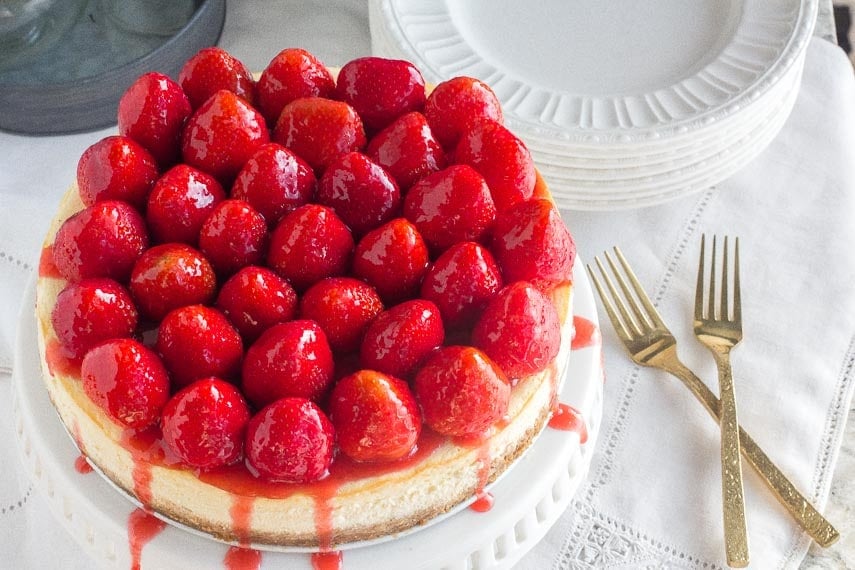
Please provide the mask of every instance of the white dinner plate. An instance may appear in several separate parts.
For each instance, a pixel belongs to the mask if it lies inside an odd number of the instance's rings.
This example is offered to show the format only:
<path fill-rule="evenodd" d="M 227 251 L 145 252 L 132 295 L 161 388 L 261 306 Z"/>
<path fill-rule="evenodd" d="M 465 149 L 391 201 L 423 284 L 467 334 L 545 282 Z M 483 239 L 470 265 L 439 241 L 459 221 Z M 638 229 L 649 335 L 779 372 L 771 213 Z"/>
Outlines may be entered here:
<path fill-rule="evenodd" d="M 350 570 L 388 568 L 509 568 L 539 541 L 567 507 L 588 470 L 599 430 L 602 414 L 603 376 L 601 365 L 601 344 L 572 350 L 559 399 L 579 410 L 587 423 L 588 439 L 583 445 L 575 433 L 547 428 L 514 466 L 489 489 L 495 500 L 493 508 L 484 514 L 465 508 L 441 520 L 393 540 L 343 550 L 343 567 Z M 21 457 L 38 490 L 42 492 L 58 521 L 98 563 L 107 568 L 130 568 L 128 521 L 136 506 L 97 473 L 80 474 L 74 467 L 81 455 L 53 409 L 43 385 L 37 349 L 33 285 L 28 290 L 19 324 L 13 380 L 13 407 Z M 205 569 L 222 567 L 230 546 L 170 524 L 142 549 L 142 568 L 172 568 Z M 574 267 L 575 292 L 574 314 L 598 326 L 593 294 L 580 260 Z M 312 567 L 310 555 L 304 552 L 264 552 L 261 567 L 308 569 Z"/>

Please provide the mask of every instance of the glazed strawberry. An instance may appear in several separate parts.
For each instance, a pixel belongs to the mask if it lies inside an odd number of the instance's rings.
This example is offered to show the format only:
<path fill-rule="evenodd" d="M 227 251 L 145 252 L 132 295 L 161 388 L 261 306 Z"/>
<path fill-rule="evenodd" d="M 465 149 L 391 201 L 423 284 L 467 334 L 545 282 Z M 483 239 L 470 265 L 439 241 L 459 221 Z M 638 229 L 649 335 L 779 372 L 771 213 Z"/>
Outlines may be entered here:
<path fill-rule="evenodd" d="M 560 349 L 561 335 L 559 317 L 551 301 L 532 284 L 524 281 L 518 281 L 502 289 L 487 306 L 473 329 L 472 342 L 498 364 L 508 377 L 517 379 L 544 370 L 557 355 Z"/>
<path fill-rule="evenodd" d="M 254 100 L 255 83 L 251 74 L 243 64 L 223 49 L 215 46 L 204 48 L 186 62 L 180 71 L 178 81 L 194 109 L 200 107 L 204 102 L 221 89 L 230 91 L 246 100 L 249 104 L 253 104 Z"/>
<path fill-rule="evenodd" d="M 273 482 L 306 483 L 321 479 L 326 476 L 333 459 L 335 438 L 334 429 L 329 419 L 317 405 L 306 399 L 289 397 L 280 399 L 266 407 L 252 417 L 248 425 L 245 442 L 246 464 L 251 473 L 257 477 Z"/>
<path fill-rule="evenodd" d="M 350 104 L 359 114 L 367 130 L 374 132 L 381 130 L 401 115 L 413 111 L 421 111 L 425 102 L 425 82 L 419 70 L 410 62 L 376 57 L 364 57 L 350 61 L 342 67 L 337 77 L 335 97 Z"/>
<path fill-rule="evenodd" d="M 229 91 L 220 90 L 199 107 L 189 119 L 183 133 L 181 143 L 181 151 L 184 162 L 212 175 L 225 185 L 230 186 L 237 174 L 251 156 L 263 145 L 269 141 L 269 134 L 262 116 L 242 98 Z"/>
<path fill-rule="evenodd" d="M 482 176 L 472 168 L 466 165 L 453 165 L 438 172 L 428 175 L 417 182 L 411 187 L 404 201 L 404 216 L 415 225 L 430 248 L 434 251 L 443 251 L 453 244 L 464 241 L 480 241 L 486 237 L 496 215 L 495 207 L 489 190 Z"/>
<path fill-rule="evenodd" d="M 108 277 L 124 283 L 127 279 L 135 263 L 149 245 L 149 239 L 144 220 L 138 212 L 126 202 L 110 200 L 94 204 L 69 217 L 56 232 L 53 249 L 54 262 L 61 276 L 71 282 L 90 277 Z"/>
<path fill-rule="evenodd" d="M 494 228 L 491 249 L 501 269 L 506 282 L 525 280 L 531 281 L 545 292 L 560 283 L 570 280 L 576 252 L 575 244 L 558 211 L 552 203 L 545 199 L 533 199 L 517 205 L 498 216 Z"/>
<path fill-rule="evenodd" d="M 296 320 L 277 324 L 268 329 L 247 351 L 243 366 L 242 389 L 247 398 L 259 408 L 280 398 L 292 396 L 318 401 L 325 393 L 333 379 L 334 365 L 331 349 L 323 331 L 318 324 L 310 320 Z"/>
<path fill-rule="evenodd" d="M 489 302 L 500 290 L 503 284 L 501 273 L 488 249 L 474 242 L 462 242 L 452 246 L 439 257 L 426 275 L 421 287 L 421 297 L 435 303 L 439 308 L 444 323 L 452 327 L 467 326 L 473 323 Z"/>
<path fill-rule="evenodd" d="M 268 328 L 276 323 L 290 320 L 294 317 L 297 307 L 297 295 L 288 282 L 269 269 L 256 266 L 249 266 L 240 270 L 223 284 L 217 298 L 216 305 L 229 319 L 247 343 L 253 342 Z"/>
<path fill-rule="evenodd" d="M 446 149 L 453 149 L 461 134 L 473 120 L 487 119 L 502 123 L 503 115 L 500 103 L 492 90 L 486 83 L 470 77 L 459 76 L 440 83 L 436 86 L 428 97 L 424 109 L 424 113 L 435 137 Z"/>
<path fill-rule="evenodd" d="M 197 250 L 185 244 L 171 243 L 153 247 L 147 250 L 134 265 L 129 286 L 131 293 L 142 316 L 153 321 L 158 321 L 173 309 L 194 304 L 207 304 L 214 300 L 216 292 L 216 279 L 213 268 L 204 256 Z"/>
<path fill-rule="evenodd" d="M 425 424 L 438 433 L 451 436 L 468 437 L 481 435 L 507 413 L 511 390 L 511 385 L 503 372 L 486 354 L 475 348 L 467 346 L 448 346 L 440 349 L 429 357 L 414 379 L 414 392 L 423 412 Z"/>
<path fill-rule="evenodd" d="M 87 148 L 79 159 L 77 169 L 77 181 L 81 200 L 87 207 L 99 201 L 110 200 L 124 200 L 139 210 L 144 208 L 148 195 L 159 175 L 157 163 L 153 156 L 141 145 L 132 139 L 122 136 L 108 136 Z"/>
<path fill-rule="evenodd" d="M 361 370 L 340 380 L 332 391 L 329 404 L 330 419 L 335 429 L 338 445 L 342 452 L 353 460 L 361 462 L 387 462 L 401 459 L 413 453 L 421 431 L 421 416 L 418 405 L 407 383 L 397 378 L 371 370 Z"/>
<path fill-rule="evenodd" d="M 382 301 L 375 290 L 363 281 L 346 277 L 330 277 L 316 283 L 305 292 L 300 301 L 300 314 L 302 318 L 311 319 L 318 323 L 325 333 L 332 349 L 337 352 L 350 352 L 358 349 L 368 326 L 383 309 Z"/>
<path fill-rule="evenodd" d="M 81 378 L 84 391 L 95 404 L 99 406 L 114 420 L 124 426 L 135 429 L 143 429 L 155 423 L 168 399 L 170 386 L 167 371 L 157 355 L 150 349 L 133 339 L 125 338 L 106 341 L 89 350 L 83 360 L 81 368 Z"/>
<path fill-rule="evenodd" d="M 305 160 L 319 175 L 340 155 L 353 151 L 361 151 L 367 142 L 361 119 L 354 109 L 346 103 L 318 97 L 296 99 L 283 108 L 275 127 L 273 134 L 274 141 L 290 149 Z"/>
<path fill-rule="evenodd" d="M 415 295 L 429 266 L 429 254 L 423 239 L 413 224 L 403 218 L 397 218 L 368 233 L 359 241 L 354 254 L 353 273 L 373 286 L 387 303 L 398 301 Z"/>
<path fill-rule="evenodd" d="M 203 223 L 219 202 L 226 198 L 226 194 L 219 182 L 208 174 L 184 164 L 179 164 L 164 173 L 156 183 L 149 196 L 146 211 L 146 219 L 153 241 L 158 243 L 181 242 L 194 246 L 198 245 L 198 236 Z"/>
<path fill-rule="evenodd" d="M 304 49 L 288 48 L 276 55 L 261 74 L 257 86 L 257 105 L 270 126 L 275 125 L 283 108 L 293 100 L 306 97 L 319 97 L 328 98 L 332 96 L 335 88 L 335 82 L 328 70 L 318 59 Z"/>
<path fill-rule="evenodd" d="M 336 213 L 350 228 L 355 235 L 360 236 L 390 220 L 398 214 L 401 201 L 401 194 L 394 180 L 385 170 L 362 153 L 352 152 L 335 159 L 325 171 L 318 184 L 317 202 L 333 209 Z"/>
<path fill-rule="evenodd" d="M 197 379 L 213 376 L 229 380 L 236 379 L 239 373 L 243 350 L 241 337 L 224 315 L 216 309 L 199 305 L 190 305 L 178 308 L 167 314 L 162 321 L 158 330 L 156 348 L 171 375 L 174 386 L 185 387 Z"/>
<path fill-rule="evenodd" d="M 128 291 L 116 281 L 105 278 L 89 278 L 76 283 L 69 283 L 58 295 L 51 314 L 52 325 L 66 356 L 74 360 L 82 358 L 89 349 L 105 340 L 132 336 L 136 328 L 138 317 L 136 308 Z"/>
<path fill-rule="evenodd" d="M 420 299 L 414 299 L 395 306 L 379 314 L 367 329 L 360 350 L 360 362 L 363 368 L 375 370 L 400 378 L 408 378 L 430 352 L 442 344 L 444 339 L 444 329 L 439 310 L 432 302 Z"/>
<path fill-rule="evenodd" d="M 263 259 L 268 237 L 267 227 L 264 217 L 247 203 L 241 200 L 228 199 L 218 204 L 202 225 L 199 237 L 199 248 L 209 260 L 216 271 L 221 275 L 230 275 L 245 266 L 259 263 Z"/>
<path fill-rule="evenodd" d="M 215 377 L 211 377 L 198 380 L 177 392 L 166 404 L 162 411 L 161 428 L 165 444 L 184 464 L 201 469 L 210 469 L 235 463 L 243 457 L 243 448 L 246 430 L 250 417 L 249 407 L 238 389 L 230 383 Z"/>
<path fill-rule="evenodd" d="M 491 191 L 496 208 L 501 212 L 522 201 L 529 199 L 533 194 L 536 178 L 536 172 L 532 158 L 524 143 L 498 122 L 487 120 L 470 123 L 461 136 L 455 151 L 455 162 L 472 166 L 484 177 Z"/>
<path fill-rule="evenodd" d="M 307 204 L 287 214 L 272 233 L 268 257 L 268 265 L 281 276 L 287 279 L 298 291 L 302 291 L 314 283 L 326 277 L 343 275 L 349 268 L 354 246 L 353 238 L 348 228 L 331 209 L 315 204 Z"/>
<path fill-rule="evenodd" d="M 428 174 L 440 170 L 446 166 L 446 159 L 443 149 L 434 137 L 424 116 L 417 112 L 411 112 L 400 117 L 379 133 L 370 142 L 365 153 L 378 164 L 386 169 L 395 179 L 402 191 L 406 192 L 414 182 Z"/>
<path fill-rule="evenodd" d="M 289 150 L 275 143 L 268 143 L 260 148 L 247 162 L 238 174 L 231 190 L 231 198 L 245 200 L 264 216 L 269 226 L 272 230 L 287 213 L 311 201 L 315 193 L 316 179 L 313 170 L 305 161 Z"/>
<path fill-rule="evenodd" d="M 150 72 L 141 76 L 125 91 L 118 104 L 118 129 L 120 134 L 135 140 L 148 150 L 155 158 L 162 169 L 168 168 L 180 159 L 180 139 L 182 130 L 192 111 L 189 100 L 180 85 L 167 76 L 156 72 Z"/>

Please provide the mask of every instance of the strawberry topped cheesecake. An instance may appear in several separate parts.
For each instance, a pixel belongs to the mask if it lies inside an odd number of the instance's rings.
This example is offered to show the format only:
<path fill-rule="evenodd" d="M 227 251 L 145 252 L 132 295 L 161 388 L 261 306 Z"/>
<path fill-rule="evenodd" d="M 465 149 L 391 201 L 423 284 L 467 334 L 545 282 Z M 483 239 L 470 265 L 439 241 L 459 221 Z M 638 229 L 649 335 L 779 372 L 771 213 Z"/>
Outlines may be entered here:
<path fill-rule="evenodd" d="M 44 244 L 37 287 L 37 317 L 45 385 L 61 420 L 89 462 L 148 511 L 224 541 L 261 548 L 301 547 L 323 549 L 396 535 L 473 501 L 487 509 L 488 487 L 530 446 L 551 416 L 571 344 L 574 243 L 521 141 L 503 126 L 501 107 L 487 84 L 461 76 L 429 88 L 410 62 L 369 57 L 352 60 L 334 74 L 304 49 L 284 49 L 257 78 L 225 50 L 207 47 L 187 62 L 176 81 L 158 73 L 143 74 L 124 94 L 118 108 L 118 133 L 96 142 L 80 156 L 76 181 L 63 198 Z"/>

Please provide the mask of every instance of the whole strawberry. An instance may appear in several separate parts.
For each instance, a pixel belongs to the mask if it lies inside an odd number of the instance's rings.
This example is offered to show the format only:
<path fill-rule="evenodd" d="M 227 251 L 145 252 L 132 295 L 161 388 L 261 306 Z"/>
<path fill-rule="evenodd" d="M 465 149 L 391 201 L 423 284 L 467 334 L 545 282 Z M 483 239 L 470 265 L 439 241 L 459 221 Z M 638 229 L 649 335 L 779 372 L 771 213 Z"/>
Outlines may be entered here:
<path fill-rule="evenodd" d="M 491 88 L 481 81 L 470 77 L 460 76 L 438 83 L 425 102 L 424 113 L 433 133 L 439 142 L 447 149 L 453 149 L 460 137 L 471 122 L 486 119 L 502 123 L 503 115 L 500 103 Z"/>
<path fill-rule="evenodd" d="M 334 369 L 333 356 L 324 332 L 318 324 L 309 320 L 296 320 L 274 325 L 265 332 L 248 349 L 243 363 L 242 386 L 244 394 L 258 408 L 284 397 L 294 396 L 317 401 L 324 395 L 332 380 Z"/>
<path fill-rule="evenodd" d="M 368 130 L 374 132 L 381 130 L 401 115 L 413 111 L 421 111 L 425 102 L 425 84 L 422 75 L 414 65 L 407 61 L 388 59 L 377 57 L 364 57 L 350 61 L 341 68 L 336 83 L 335 97 L 350 104 L 359 114 Z"/>
<path fill-rule="evenodd" d="M 507 286 L 499 292 L 487 306 L 473 329 L 472 343 L 485 352 L 510 378 L 520 378 L 544 370 L 559 352 L 561 340 L 560 320 L 552 302 L 531 283 L 520 281 Z"/>
<path fill-rule="evenodd" d="M 147 250 L 134 265 L 130 280 L 130 291 L 142 316 L 153 321 L 159 321 L 171 310 L 188 305 L 210 303 L 214 299 L 216 292 L 216 278 L 213 268 L 204 256 L 197 250 L 185 244 L 171 243 L 153 247 Z"/>
<path fill-rule="evenodd" d="M 241 200 L 228 199 L 218 204 L 206 219 L 201 228 L 199 236 L 199 247 L 219 275 L 230 275 L 245 266 L 260 263 L 265 255 L 268 236 L 267 226 L 264 217 L 247 203 Z"/>
<path fill-rule="evenodd" d="M 332 349 L 339 353 L 357 350 L 368 326 L 383 309 L 382 301 L 375 290 L 363 281 L 347 277 L 330 277 L 316 283 L 305 292 L 300 302 L 300 313 L 302 318 L 311 319 L 318 323 L 325 333 Z"/>
<path fill-rule="evenodd" d="M 77 180 L 80 198 L 84 205 L 89 206 L 99 201 L 110 200 L 122 200 L 128 202 L 140 211 L 144 208 L 149 194 L 159 174 L 156 160 L 144 147 L 132 139 L 122 136 L 108 136 L 87 148 L 79 159 L 77 169 Z"/>
<path fill-rule="evenodd" d="M 448 346 L 440 349 L 430 356 L 416 375 L 413 383 L 416 398 L 421 407 L 426 425 L 440 434 L 459 437 L 480 436 L 507 413 L 510 399 L 511 386 L 502 370 L 486 355 L 478 349 L 467 346 Z"/>
<path fill-rule="evenodd" d="M 149 245 L 149 239 L 144 220 L 138 212 L 126 202 L 110 200 L 96 203 L 78 212 L 63 222 L 56 234 L 53 247 L 54 262 L 61 276 L 71 282 L 90 277 L 107 277 L 124 283 L 127 279 L 134 265 Z"/>
<path fill-rule="evenodd" d="M 216 306 L 224 313 L 239 332 L 247 344 L 254 342 L 265 330 L 277 323 L 290 320 L 295 316 L 297 305 L 297 294 L 288 282 L 269 269 L 256 266 L 247 266 L 239 271 L 225 282 L 221 288 L 216 301 Z"/>
<path fill-rule="evenodd" d="M 89 350 L 83 360 L 81 368 L 81 378 L 84 391 L 94 403 L 104 410 L 114 420 L 127 428 L 142 429 L 156 423 L 169 397 L 170 386 L 167 371 L 156 354 L 150 349 L 132 339 L 125 338 L 106 341 Z"/>
<path fill-rule="evenodd" d="M 179 164 L 170 169 L 157 180 L 149 196 L 146 211 L 146 220 L 153 239 L 156 243 L 181 242 L 195 247 L 198 243 L 199 232 L 204 221 L 220 201 L 226 199 L 226 194 L 219 182 L 208 174 L 184 164 Z"/>
<path fill-rule="evenodd" d="M 416 181 L 430 173 L 440 170 L 446 166 L 446 157 L 441 145 L 436 141 L 424 116 L 417 112 L 410 112 L 400 117 L 375 136 L 370 142 L 365 152 L 372 160 L 387 170 L 395 179 L 402 191 L 406 192 Z"/>
<path fill-rule="evenodd" d="M 254 101 L 255 83 L 249 70 L 238 60 L 221 48 L 215 46 L 202 49 L 185 63 L 179 73 L 178 80 L 194 109 L 199 107 L 219 90 L 228 90 L 243 98 L 251 105 Z"/>
<path fill-rule="evenodd" d="M 525 280 L 532 282 L 544 291 L 548 291 L 554 286 L 571 279 L 576 250 L 574 241 L 555 206 L 547 199 L 533 199 L 516 205 L 498 216 L 494 228 L 491 249 L 501 269 L 506 282 Z"/>
<path fill-rule="evenodd" d="M 522 141 L 501 124 L 490 119 L 470 123 L 461 135 L 454 154 L 455 162 L 472 166 L 484 177 L 491 192 L 497 210 L 501 212 L 532 197 L 536 181 L 536 170 L 530 153 Z"/>
<path fill-rule="evenodd" d="M 491 299 L 496 295 L 503 285 L 501 274 L 489 250 L 474 242 L 461 242 L 452 246 L 441 255 L 427 273 L 421 287 L 421 297 L 436 303 L 447 326 L 464 327 L 472 325 Z"/>
<path fill-rule="evenodd" d="M 192 111 L 190 102 L 180 85 L 167 76 L 156 72 L 150 72 L 139 77 L 123 94 L 118 104 L 118 132 L 138 142 L 154 156 L 163 170 L 177 163 L 180 157 L 180 139 L 182 130 Z"/>
<path fill-rule="evenodd" d="M 439 310 L 432 302 L 415 298 L 395 306 L 379 314 L 367 329 L 360 350 L 360 362 L 363 368 L 375 370 L 400 378 L 408 378 L 415 370 L 427 355 L 443 343 L 444 337 L 444 329 Z"/>
<path fill-rule="evenodd" d="M 242 458 L 246 428 L 250 418 L 250 410 L 239 390 L 232 384 L 216 377 L 209 377 L 196 381 L 177 392 L 166 404 L 162 411 L 161 426 L 164 443 L 185 465 L 201 469 L 210 469 L 235 463 Z"/>
<path fill-rule="evenodd" d="M 137 311 L 129 292 L 121 285 L 113 280 L 105 278 L 89 278 L 76 283 L 70 283 L 59 293 L 51 313 L 51 323 L 66 356 L 74 360 L 81 359 L 89 349 L 103 341 L 115 338 L 131 337 L 136 329 L 138 317 Z"/>
<path fill-rule="evenodd" d="M 390 220 L 398 214 L 401 201 L 401 194 L 395 181 L 385 170 L 362 153 L 352 152 L 339 157 L 328 166 L 318 184 L 317 197 L 318 203 L 328 206 L 347 224 L 355 235 L 360 236 Z"/>
<path fill-rule="evenodd" d="M 495 218 L 496 210 L 489 189 L 482 176 L 472 168 L 466 165 L 453 165 L 438 172 L 428 175 L 417 182 L 411 187 L 404 201 L 404 216 L 414 224 L 432 251 L 441 252 L 456 243 L 464 241 L 480 241 L 486 238 Z"/>
<path fill-rule="evenodd" d="M 216 309 L 199 305 L 190 305 L 173 310 L 163 319 L 158 330 L 156 349 L 171 374 L 174 384 L 178 387 L 184 387 L 201 378 L 213 376 L 230 380 L 238 378 L 243 351 L 241 337 L 224 315 Z"/>
<path fill-rule="evenodd" d="M 327 475 L 332 462 L 335 442 L 334 429 L 329 419 L 319 407 L 311 401 L 301 398 L 287 397 L 273 402 L 252 417 L 247 427 L 245 443 L 246 464 L 252 474 L 267 481 L 293 483 L 307 483 L 321 479 Z"/>
<path fill-rule="evenodd" d="M 315 56 L 305 50 L 297 48 L 289 48 L 283 50 L 276 55 L 261 74 L 257 86 L 258 106 L 270 126 L 275 125 L 283 108 L 293 100 L 308 97 L 331 98 L 335 88 L 335 82 L 328 70 Z"/>
<path fill-rule="evenodd" d="M 268 257 L 268 265 L 281 276 L 287 279 L 297 291 L 302 291 L 323 278 L 345 274 L 349 268 L 354 246 L 353 239 L 349 229 L 331 209 L 315 204 L 307 204 L 287 214 L 272 233 Z"/>
<path fill-rule="evenodd" d="M 199 107 L 189 119 L 183 133 L 181 143 L 181 151 L 184 162 L 210 174 L 226 186 L 230 186 L 238 172 L 255 152 L 263 145 L 269 141 L 269 134 L 262 116 L 243 99 L 230 91 L 220 90 Z"/>
<path fill-rule="evenodd" d="M 264 216 L 270 229 L 274 228 L 287 213 L 311 201 L 315 194 L 316 180 L 313 170 L 305 161 L 289 150 L 275 143 L 269 143 L 262 146 L 246 163 L 238 174 L 231 190 L 231 197 L 246 201 Z"/>
<path fill-rule="evenodd" d="M 338 156 L 354 151 L 361 151 L 367 142 L 361 119 L 354 109 L 344 102 L 316 97 L 295 99 L 286 105 L 279 116 L 273 134 L 274 141 L 290 149 L 305 160 L 319 176 Z"/>
<path fill-rule="evenodd" d="M 415 295 L 429 266 L 429 254 L 423 239 L 414 225 L 404 218 L 397 218 L 366 234 L 358 243 L 354 254 L 353 273 L 373 286 L 386 303 L 393 303 Z"/>
<path fill-rule="evenodd" d="M 362 370 L 343 378 L 336 384 L 331 394 L 329 405 L 330 418 L 335 430 L 339 447 L 343 453 L 355 461 L 364 462 L 387 462 L 401 459 L 413 453 L 421 431 L 421 416 L 418 405 L 406 382 L 386 374 L 370 370 Z"/>

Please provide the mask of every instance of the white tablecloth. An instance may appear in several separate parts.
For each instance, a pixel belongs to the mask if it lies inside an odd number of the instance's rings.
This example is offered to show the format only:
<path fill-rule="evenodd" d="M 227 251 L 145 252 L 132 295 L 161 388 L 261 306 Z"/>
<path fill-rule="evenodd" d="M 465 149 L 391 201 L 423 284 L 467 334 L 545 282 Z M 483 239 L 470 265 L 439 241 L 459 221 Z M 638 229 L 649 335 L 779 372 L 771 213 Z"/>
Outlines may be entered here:
<path fill-rule="evenodd" d="M 741 236 L 745 341 L 733 354 L 741 422 L 803 492 L 820 506 L 826 501 L 852 393 L 855 364 L 855 142 L 855 87 L 851 69 L 838 48 L 815 39 L 808 52 L 802 90 L 790 120 L 770 147 L 741 172 L 717 188 L 658 207 L 614 213 L 563 213 L 585 261 L 613 245 L 621 246 L 677 337 L 686 363 L 714 388 L 716 370 L 708 353 L 692 337 L 690 319 L 699 235 L 703 232 Z M 590 475 L 568 511 L 542 543 L 518 565 L 522 568 L 713 568 L 723 565 L 717 427 L 675 378 L 630 364 L 604 320 L 603 333 L 606 368 L 605 417 Z M 57 524 L 19 466 L 9 404 L 9 374 L 19 299 L 37 261 L 40 243 L 58 199 L 73 178 L 79 153 L 112 130 L 61 137 L 32 138 L 0 133 L 0 454 L 0 538 L 1 566 L 11 568 L 90 568 L 93 564 Z M 305 46 L 331 66 L 371 52 L 364 2 L 243 2 L 231 2 L 221 45 L 254 69 L 261 69 L 282 47 Z M 746 492 L 754 568 L 795 568 L 809 543 L 746 466 Z"/>

